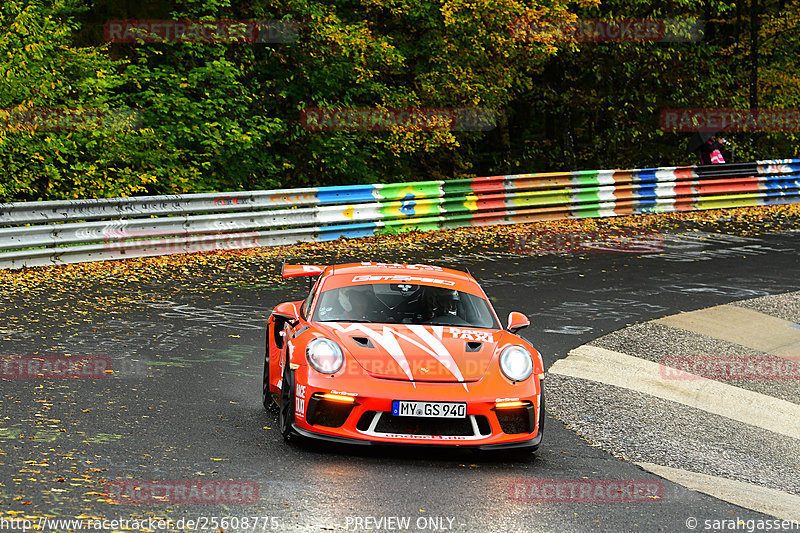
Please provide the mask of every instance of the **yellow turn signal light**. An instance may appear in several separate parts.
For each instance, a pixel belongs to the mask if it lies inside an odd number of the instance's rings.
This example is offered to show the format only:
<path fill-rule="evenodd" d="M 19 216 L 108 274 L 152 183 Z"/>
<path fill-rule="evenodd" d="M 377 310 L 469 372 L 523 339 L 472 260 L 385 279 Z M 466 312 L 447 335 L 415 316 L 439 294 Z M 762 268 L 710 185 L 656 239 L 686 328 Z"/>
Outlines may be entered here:
<path fill-rule="evenodd" d="M 500 409 L 505 408 L 514 408 L 525 407 L 531 404 L 527 401 L 506 401 L 504 402 L 500 402 L 496 403 L 495 407 Z"/>
<path fill-rule="evenodd" d="M 328 393 L 320 394 L 319 397 L 326 400 L 352 403 L 355 402 L 355 398 L 350 396 L 336 394 Z"/>

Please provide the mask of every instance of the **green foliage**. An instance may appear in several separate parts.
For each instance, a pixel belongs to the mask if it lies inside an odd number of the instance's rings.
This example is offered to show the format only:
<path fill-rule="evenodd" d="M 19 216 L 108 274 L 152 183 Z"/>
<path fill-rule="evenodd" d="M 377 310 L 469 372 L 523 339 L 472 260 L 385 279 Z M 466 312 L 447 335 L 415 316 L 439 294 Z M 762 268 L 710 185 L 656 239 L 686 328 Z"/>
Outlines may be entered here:
<path fill-rule="evenodd" d="M 66 128 L 31 126 L 29 116 L 41 119 L 51 110 L 57 110 L 57 116 L 64 117 L 72 111 L 83 117 L 94 114 L 113 116 L 115 101 L 112 93 L 123 83 L 117 72 L 119 62 L 109 59 L 106 49 L 99 47 L 77 47 L 71 45 L 71 34 L 77 27 L 73 16 L 79 11 L 78 2 L 65 1 L 52 4 L 36 1 L 23 2 L 11 1 L 0 6 L 0 59 L 0 106 L 7 125 L 0 129 L 0 168 L 4 174 L 0 182 L 0 197 L 10 199 L 33 199 L 74 198 L 99 195 L 130 195 L 143 189 L 147 178 L 137 176 L 131 181 L 118 179 L 116 165 L 130 154 L 132 148 L 123 133 L 83 128 L 71 121 Z"/>
<path fill-rule="evenodd" d="M 243 4 L 224 0 L 179 0 L 160 2 L 98 0 L 88 9 L 78 0 L 7 0 L 0 9 L 0 120 L 0 200 L 7 201 L 294 187 L 436 179 L 520 172 L 692 164 L 697 161 L 683 149 L 690 134 L 661 131 L 659 113 L 666 108 L 746 108 L 756 99 L 763 108 L 800 108 L 800 77 L 795 73 L 800 44 L 800 0 L 671 0 L 666 2 L 618 0 L 568 2 L 564 0 L 261 0 Z M 100 29 L 109 19 L 274 20 L 297 24 L 297 40 L 249 43 L 214 42 L 106 43 Z M 303 112 L 320 108 L 337 109 L 475 108 L 497 115 L 496 125 L 486 132 L 395 126 L 382 131 L 315 131 L 304 123 Z M 569 21 L 615 18 L 698 19 L 706 24 L 702 40 L 686 42 L 591 42 L 576 40 L 562 30 Z M 798 156 L 797 132 L 733 134 L 737 160 Z M 32 127 L 54 108 L 60 124 Z M 76 117 L 102 117 L 93 125 L 76 124 Z M 755 52 L 749 17 L 757 15 Z"/>

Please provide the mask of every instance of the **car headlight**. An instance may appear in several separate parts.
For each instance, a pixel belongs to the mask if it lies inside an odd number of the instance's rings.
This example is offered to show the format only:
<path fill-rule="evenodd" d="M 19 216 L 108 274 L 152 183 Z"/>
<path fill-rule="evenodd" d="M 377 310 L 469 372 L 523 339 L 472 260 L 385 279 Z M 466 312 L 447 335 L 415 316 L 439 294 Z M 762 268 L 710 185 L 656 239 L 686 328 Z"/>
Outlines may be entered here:
<path fill-rule="evenodd" d="M 521 346 L 508 346 L 501 352 L 499 360 L 500 367 L 504 375 L 509 379 L 513 381 L 522 381 L 528 378 L 532 374 L 533 368 L 533 363 L 531 353 Z"/>
<path fill-rule="evenodd" d="M 316 370 L 321 373 L 328 374 L 333 374 L 340 370 L 344 362 L 344 357 L 341 349 L 333 340 L 323 337 L 318 337 L 309 342 L 306 348 L 306 357 L 310 365 Z"/>

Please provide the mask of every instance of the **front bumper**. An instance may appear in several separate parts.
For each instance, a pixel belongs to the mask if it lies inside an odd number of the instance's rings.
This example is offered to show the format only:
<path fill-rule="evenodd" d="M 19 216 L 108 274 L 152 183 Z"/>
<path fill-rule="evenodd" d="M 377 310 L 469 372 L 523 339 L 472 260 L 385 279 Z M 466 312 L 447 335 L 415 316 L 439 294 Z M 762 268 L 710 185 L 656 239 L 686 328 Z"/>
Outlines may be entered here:
<path fill-rule="evenodd" d="M 346 437 L 309 431 L 301 428 L 296 424 L 292 424 L 293 430 L 302 437 L 339 444 L 362 446 L 395 446 L 400 445 L 406 447 L 456 446 L 460 448 L 484 451 L 494 451 L 515 449 L 519 450 L 528 449 L 535 451 L 540 445 L 543 435 L 541 427 L 537 430 L 536 436 L 528 440 L 507 442 L 500 442 L 489 444 L 460 444 L 436 442 L 427 443 L 419 442 L 408 443 L 404 442 L 371 440 Z"/>
<path fill-rule="evenodd" d="M 296 418 L 292 428 L 301 436 L 344 444 L 371 445 L 453 446 L 483 450 L 527 448 L 536 449 L 541 441 L 544 409 L 540 394 L 541 386 L 535 378 L 516 384 L 494 380 L 483 379 L 473 383 L 452 383 L 412 382 L 363 377 L 356 381 L 320 376 L 302 367 L 297 369 L 294 383 L 305 383 L 298 388 L 299 394 L 296 399 Z M 467 419 L 412 419 L 408 417 L 392 417 L 392 400 L 447 402 L 467 402 Z M 335 417 L 319 415 L 320 402 L 315 400 L 319 394 L 351 394 L 355 400 L 340 421 L 330 422 Z M 496 407 L 498 400 L 512 398 L 529 403 L 529 407 L 519 408 L 518 423 L 509 424 L 509 410 L 499 411 Z M 417 431 L 396 430 L 398 424 L 404 428 L 415 427 Z"/>

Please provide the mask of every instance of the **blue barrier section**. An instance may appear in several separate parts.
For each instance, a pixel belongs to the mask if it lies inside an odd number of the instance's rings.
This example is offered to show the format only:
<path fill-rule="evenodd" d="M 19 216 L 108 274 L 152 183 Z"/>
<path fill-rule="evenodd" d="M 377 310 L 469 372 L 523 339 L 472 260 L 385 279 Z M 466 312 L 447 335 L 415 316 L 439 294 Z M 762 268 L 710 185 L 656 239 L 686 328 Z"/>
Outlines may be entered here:
<path fill-rule="evenodd" d="M 362 203 L 377 201 L 373 193 L 378 189 L 375 185 L 355 185 L 353 186 L 345 186 L 323 187 L 317 188 L 317 196 L 320 204 Z"/>

